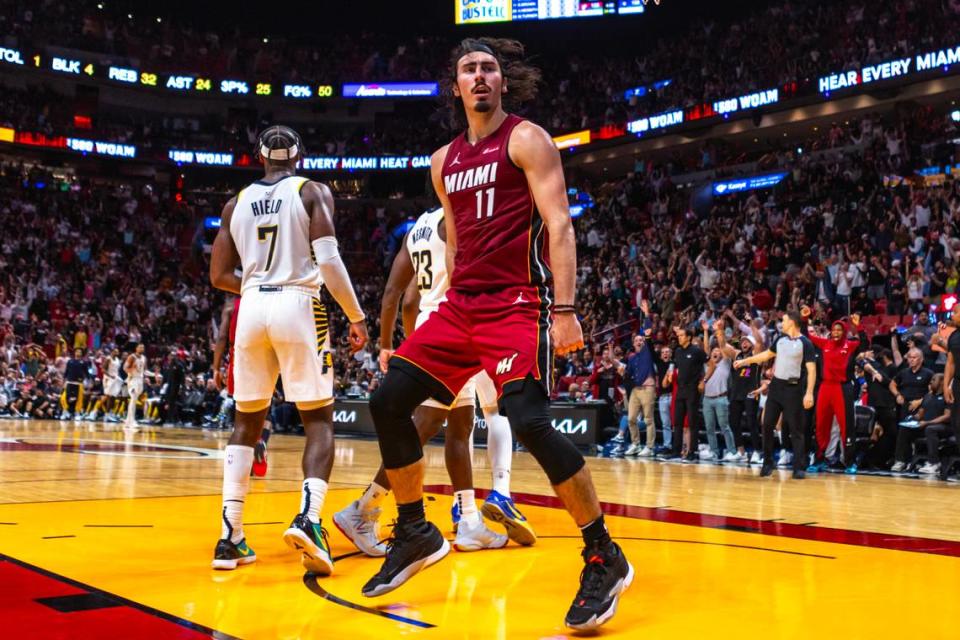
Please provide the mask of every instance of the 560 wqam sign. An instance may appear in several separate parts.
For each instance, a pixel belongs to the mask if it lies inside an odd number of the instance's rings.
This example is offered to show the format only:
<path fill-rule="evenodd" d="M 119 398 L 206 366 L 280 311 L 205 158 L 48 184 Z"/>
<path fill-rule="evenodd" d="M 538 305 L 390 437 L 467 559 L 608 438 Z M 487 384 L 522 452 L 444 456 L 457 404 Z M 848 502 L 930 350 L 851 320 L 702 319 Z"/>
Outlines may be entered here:
<path fill-rule="evenodd" d="M 821 77 L 817 80 L 820 93 L 827 93 L 837 90 L 878 81 L 901 77 L 915 73 L 920 73 L 950 66 L 960 62 L 960 45 L 956 47 L 918 54 L 914 56 L 895 59 L 873 64 L 863 65 L 860 70 L 850 70 Z"/>

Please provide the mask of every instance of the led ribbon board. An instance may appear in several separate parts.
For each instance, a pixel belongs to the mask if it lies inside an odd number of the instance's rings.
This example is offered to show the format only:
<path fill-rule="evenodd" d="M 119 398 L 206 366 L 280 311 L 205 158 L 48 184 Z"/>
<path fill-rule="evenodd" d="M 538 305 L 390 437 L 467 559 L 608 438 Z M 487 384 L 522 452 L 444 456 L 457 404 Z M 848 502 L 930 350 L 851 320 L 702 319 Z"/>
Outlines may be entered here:
<path fill-rule="evenodd" d="M 767 174 L 729 181 L 714 182 L 712 191 L 716 195 L 723 195 L 771 187 L 780 183 L 786 176 L 787 172 L 779 172 L 781 173 Z"/>

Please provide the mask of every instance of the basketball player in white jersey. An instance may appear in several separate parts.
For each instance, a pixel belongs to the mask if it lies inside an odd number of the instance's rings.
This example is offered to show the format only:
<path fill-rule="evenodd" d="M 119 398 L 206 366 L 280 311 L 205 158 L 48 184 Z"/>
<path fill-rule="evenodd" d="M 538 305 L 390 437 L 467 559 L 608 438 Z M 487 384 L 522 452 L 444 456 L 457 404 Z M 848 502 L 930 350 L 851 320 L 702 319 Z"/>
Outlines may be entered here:
<path fill-rule="evenodd" d="M 423 403 L 414 416 L 421 442 L 425 443 L 436 434 L 445 419 L 448 423 L 445 449 L 447 466 L 455 492 L 453 519 L 456 533 L 455 548 L 464 551 L 501 547 L 502 536 L 495 537 L 483 524 L 475 502 L 472 477 L 471 441 L 476 398 L 478 394 L 488 430 L 488 455 L 493 474 L 493 489 L 482 509 L 482 515 L 504 525 L 510 539 L 519 544 L 531 546 L 537 539 L 531 526 L 515 506 L 509 494 L 512 451 L 512 435 L 508 420 L 498 413 L 496 389 L 489 377 L 482 371 L 466 384 L 449 408 L 431 399 Z M 403 321 L 405 333 L 409 336 L 439 305 L 444 298 L 449 284 L 445 258 L 445 232 L 442 208 L 421 215 L 404 240 L 404 247 L 395 258 L 384 294 L 381 312 L 381 367 L 385 369 L 385 363 L 393 352 L 393 332 L 400 295 L 406 289 L 403 300 Z M 382 544 L 378 545 L 377 522 L 378 506 L 389 489 L 385 471 L 382 467 L 362 497 L 334 516 L 335 525 L 364 553 L 374 556 L 383 555 Z"/>
<path fill-rule="evenodd" d="M 144 354 L 145 346 L 140 342 L 136 347 L 134 352 L 128 356 L 123 366 L 127 376 L 126 382 L 129 399 L 126 418 L 124 425 L 124 430 L 135 431 L 139 428 L 135 418 L 137 401 L 143 393 L 145 375 L 156 375 L 146 370 L 147 359 Z"/>
<path fill-rule="evenodd" d="M 104 420 L 108 422 L 118 422 L 119 420 L 115 414 L 118 410 L 117 406 L 123 387 L 123 381 L 119 376 L 121 364 L 119 350 L 113 349 L 103 364 L 103 376 L 102 381 L 104 392 L 104 396 L 101 403 L 104 414 Z"/>
<path fill-rule="evenodd" d="M 213 286 L 243 297 L 237 316 L 234 375 L 235 427 L 225 451 L 221 538 L 216 546 L 212 566 L 217 569 L 232 569 L 255 561 L 256 556 L 245 540 L 242 527 L 243 504 L 247 493 L 254 452 L 279 374 L 282 378 L 286 399 L 296 404 L 304 425 L 306 444 L 302 460 L 303 474 L 301 510 L 283 536 L 286 543 L 302 553 L 302 563 L 309 572 L 328 576 L 334 569 L 320 515 L 333 462 L 333 367 L 326 311 L 319 298 L 319 287 L 324 284 L 350 321 L 349 344 L 354 353 L 368 342 L 365 318 L 338 250 L 333 221 L 334 202 L 329 188 L 295 174 L 304 147 L 298 134 L 286 126 L 271 126 L 258 136 L 257 153 L 265 168 L 264 178 L 246 187 L 225 205 L 211 258 L 210 275 Z M 233 272 L 240 264 L 242 276 Z"/>

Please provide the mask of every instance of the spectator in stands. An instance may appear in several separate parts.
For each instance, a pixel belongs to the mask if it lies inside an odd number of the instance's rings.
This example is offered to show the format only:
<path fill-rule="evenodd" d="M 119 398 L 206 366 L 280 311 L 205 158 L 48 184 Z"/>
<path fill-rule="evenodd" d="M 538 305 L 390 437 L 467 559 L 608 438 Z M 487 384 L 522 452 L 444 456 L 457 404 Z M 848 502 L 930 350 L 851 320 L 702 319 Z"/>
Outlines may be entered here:
<path fill-rule="evenodd" d="M 651 349 L 647 344 L 645 336 L 639 333 L 633 336 L 633 352 L 629 357 L 621 373 L 628 398 L 628 422 L 632 445 L 626 450 L 625 455 L 638 455 L 642 457 L 650 457 L 654 455 L 656 444 L 656 428 L 654 414 L 654 409 L 656 402 L 657 374 Z M 646 430 L 645 441 L 641 449 L 639 429 L 637 423 L 641 410 Z"/>
<path fill-rule="evenodd" d="M 753 451 L 749 460 L 751 464 L 760 464 L 762 447 L 759 423 L 759 411 L 758 400 L 755 393 L 759 388 L 761 379 L 761 365 L 751 364 L 731 373 L 728 392 L 730 401 L 730 426 L 734 436 L 742 441 L 744 428 L 749 432 Z M 731 361 L 744 359 L 761 352 L 763 348 L 754 335 L 748 334 L 741 335 L 739 341 L 739 351 L 726 341 L 725 331 L 722 325 L 716 330 L 718 346 L 725 358 Z M 745 448 L 738 447 L 737 455 L 743 454 L 743 459 L 736 460 L 741 463 L 745 458 Z M 748 327 L 754 331 L 754 327 Z"/>
<path fill-rule="evenodd" d="M 923 367 L 923 355 L 917 348 L 913 348 L 908 351 L 906 358 L 908 366 L 897 372 L 890 384 L 890 391 L 894 396 L 899 407 L 898 423 L 914 416 L 921 407 L 923 399 L 929 392 L 931 383 L 934 373 L 929 369 Z M 906 454 L 904 447 L 912 444 L 912 439 L 905 435 L 905 445 L 901 444 L 900 432 L 904 429 L 901 423 L 897 436 L 896 460 L 891 470 L 895 472 L 902 472 L 906 467 L 908 461 L 903 458 Z"/>
<path fill-rule="evenodd" d="M 570 402 L 585 402 L 587 398 L 576 382 L 570 384 L 567 395 L 567 400 Z"/>
<path fill-rule="evenodd" d="M 673 380 L 674 366 L 672 362 L 672 348 L 664 345 L 660 350 L 659 357 L 655 362 L 658 391 L 658 408 L 663 434 L 662 446 L 664 451 L 672 451 L 672 443 L 673 387 Z"/>
<path fill-rule="evenodd" d="M 867 405 L 873 409 L 875 420 L 868 444 L 864 450 L 855 451 L 852 462 L 846 471 L 852 474 L 857 473 L 859 469 L 889 469 L 894 453 L 898 430 L 897 421 L 897 403 L 890 384 L 898 372 L 892 354 L 889 349 L 879 348 L 859 353 L 857 357 L 863 369 L 867 382 Z"/>
<path fill-rule="evenodd" d="M 672 423 L 679 430 L 689 423 L 690 444 L 686 458 L 692 461 L 697 450 L 699 428 L 702 385 L 707 357 L 703 349 L 693 344 L 690 330 L 683 325 L 673 328 L 679 346 L 673 350 L 672 362 L 676 370 L 676 385 Z M 683 441 L 680 432 L 673 437 L 672 458 L 680 457 Z"/>
<path fill-rule="evenodd" d="M 950 419 L 950 409 L 946 404 L 943 395 L 943 374 L 933 374 L 930 380 L 928 392 L 923 398 L 919 407 L 909 420 L 901 422 L 901 427 L 897 435 L 895 456 L 896 462 L 892 470 L 897 473 L 906 470 L 910 462 L 914 441 L 924 437 L 926 429 L 932 426 L 942 425 L 948 427 Z M 936 473 L 940 469 L 935 469 L 935 465 L 928 458 L 925 473 Z"/>
<path fill-rule="evenodd" d="M 718 345 L 711 349 L 705 372 L 702 407 L 706 433 L 709 446 L 709 450 L 701 454 L 701 460 L 721 460 L 721 454 L 716 433 L 718 426 L 723 435 L 726 447 L 723 462 L 739 462 L 746 461 L 746 455 L 737 449 L 737 440 L 730 427 L 729 418 L 729 384 L 731 372 L 731 361 Z M 713 326 L 706 319 L 700 323 L 703 330 L 703 345 L 709 349 L 710 343 L 709 331 L 713 327 L 718 334 L 724 331 L 723 323 L 715 322 Z"/>

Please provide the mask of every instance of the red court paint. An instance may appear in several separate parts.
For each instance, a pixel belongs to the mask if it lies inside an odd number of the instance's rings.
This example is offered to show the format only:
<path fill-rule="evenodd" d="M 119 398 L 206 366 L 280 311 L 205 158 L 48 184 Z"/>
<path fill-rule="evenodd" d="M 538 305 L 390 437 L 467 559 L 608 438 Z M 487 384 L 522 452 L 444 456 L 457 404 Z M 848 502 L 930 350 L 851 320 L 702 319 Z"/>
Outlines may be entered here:
<path fill-rule="evenodd" d="M 954 541 L 794 524 L 779 522 L 756 520 L 667 509 L 663 509 L 602 502 L 603 512 L 608 515 L 711 528 L 729 528 L 750 533 L 884 549 L 960 557 L 960 542 Z M 511 493 L 515 502 L 528 505 L 564 509 L 562 502 L 555 496 L 520 493 Z M 452 487 L 448 485 L 425 485 L 424 492 L 452 495 Z M 476 489 L 477 498 L 484 498 L 490 491 Z"/>

